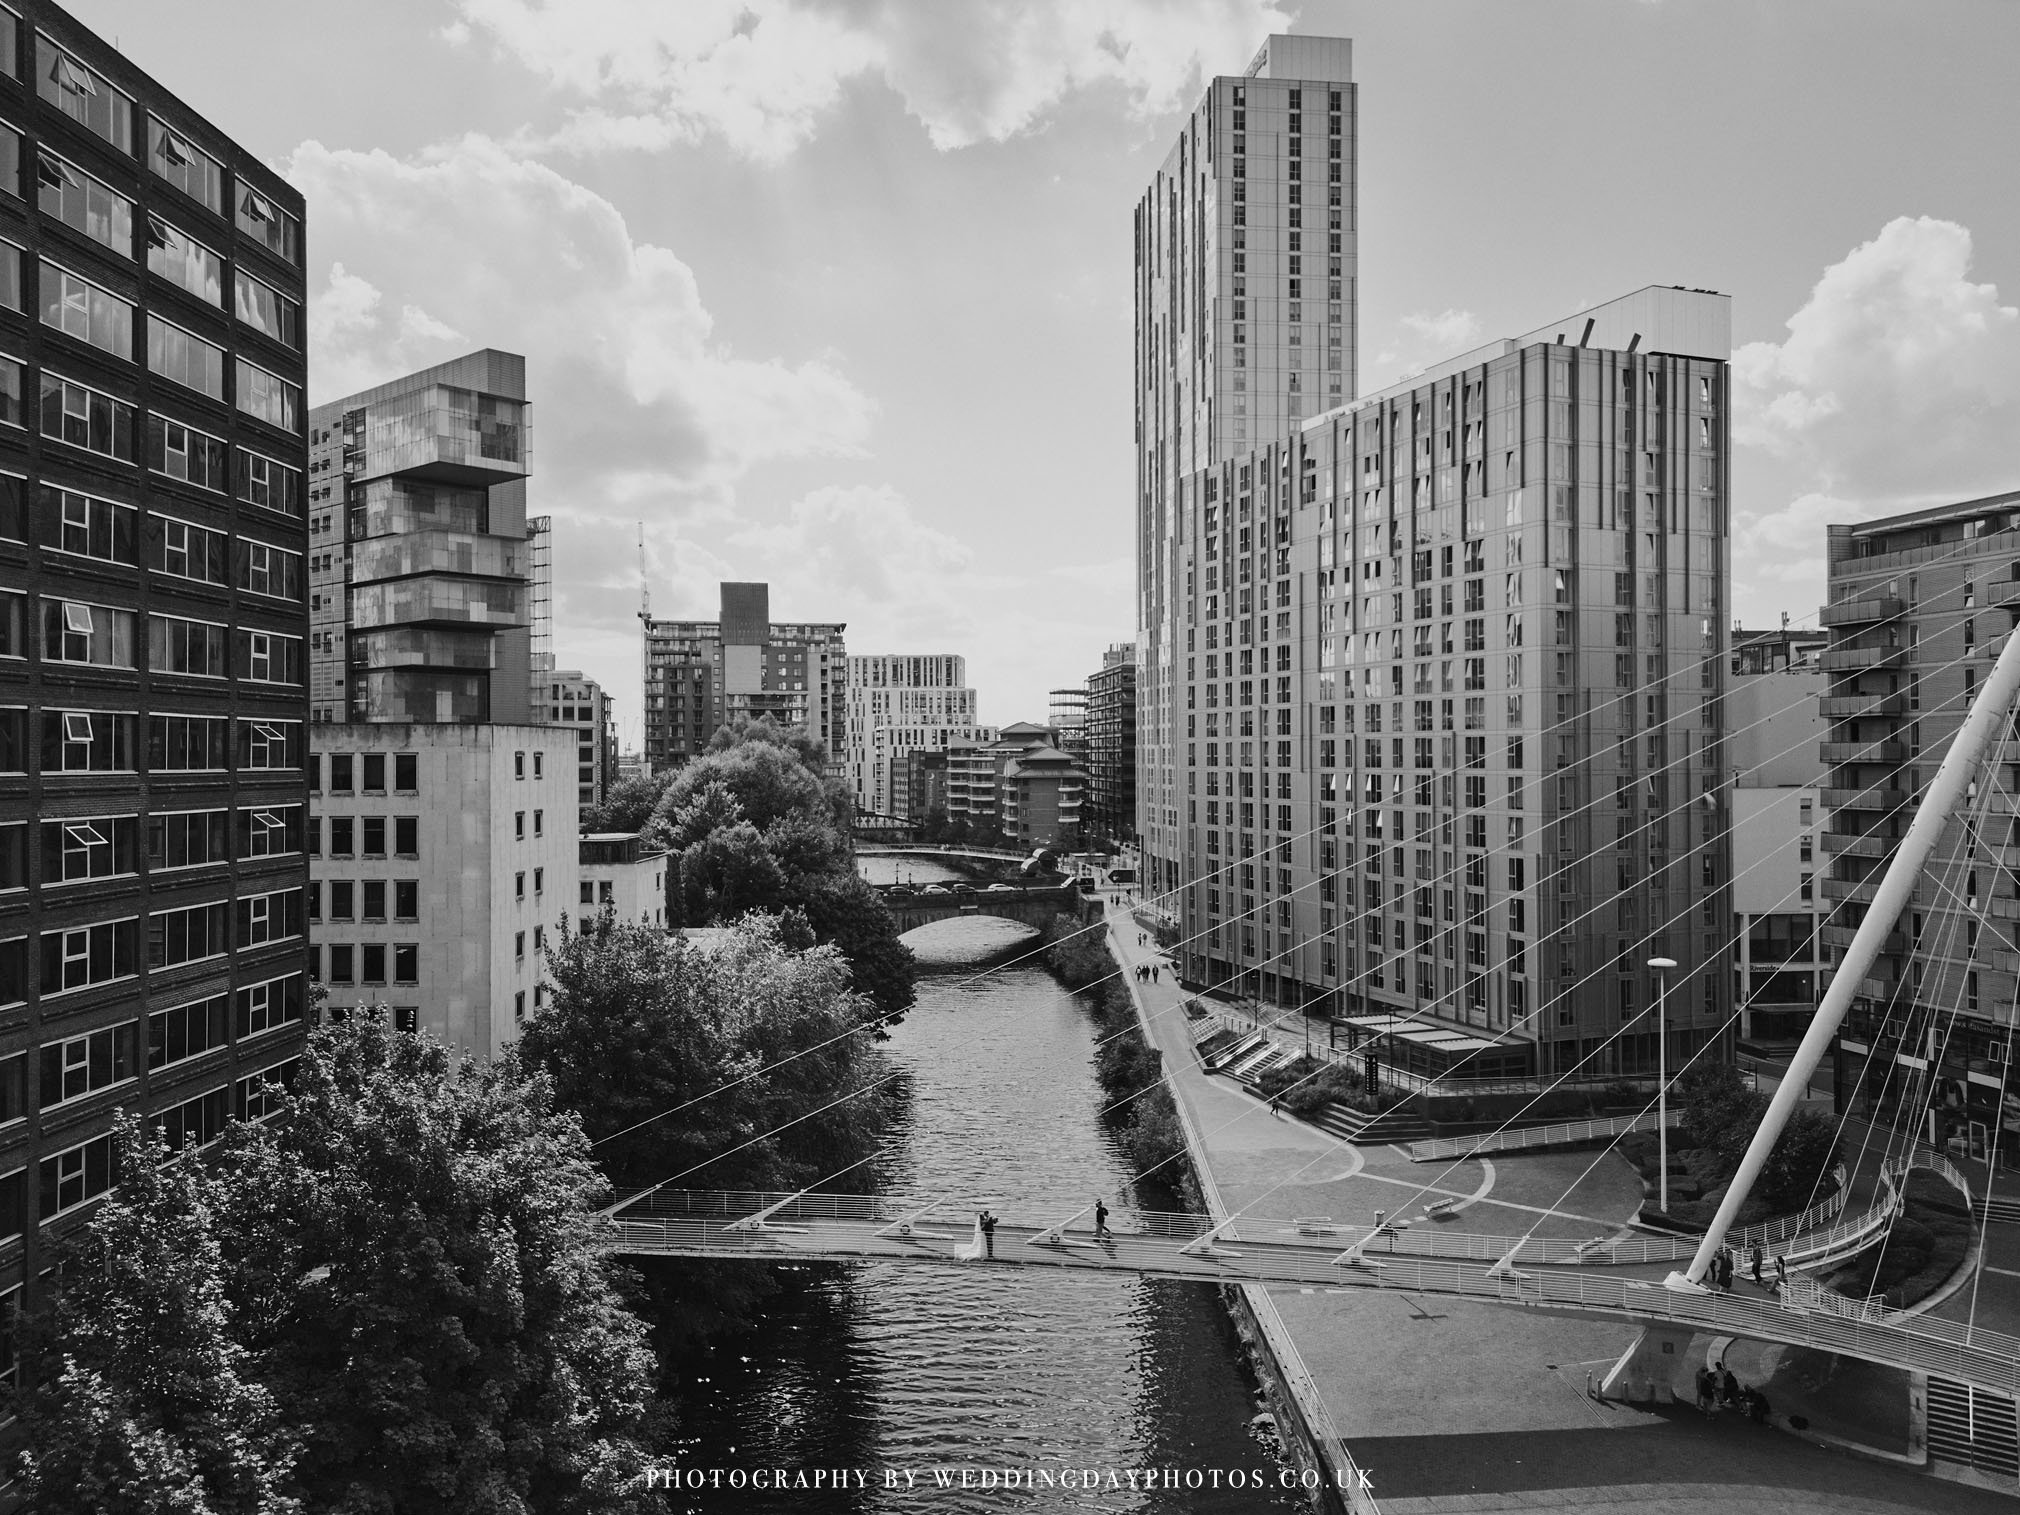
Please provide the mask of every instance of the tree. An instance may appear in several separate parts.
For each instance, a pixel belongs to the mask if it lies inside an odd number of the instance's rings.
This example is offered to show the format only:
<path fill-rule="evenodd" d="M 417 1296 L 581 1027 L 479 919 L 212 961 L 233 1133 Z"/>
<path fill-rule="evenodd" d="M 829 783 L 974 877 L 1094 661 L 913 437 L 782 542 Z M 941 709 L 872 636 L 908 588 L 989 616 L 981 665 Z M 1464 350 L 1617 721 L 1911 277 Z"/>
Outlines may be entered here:
<path fill-rule="evenodd" d="M 608 1198 L 575 1117 L 555 1110 L 551 1085 L 510 1056 L 486 1067 L 454 1060 L 441 1045 L 357 1017 L 314 1035 L 283 1117 L 269 1126 L 237 1127 L 221 1158 L 221 1238 L 226 1256 L 242 1259 L 231 1294 L 262 1377 L 301 1428 L 304 1447 L 295 1475 L 309 1509 L 347 1512 L 617 1512 L 663 1507 L 643 1486 L 644 1440 L 654 1432 L 652 1360 L 640 1322 L 622 1307 L 598 1211 Z"/>
<path fill-rule="evenodd" d="M 1800 1108 L 1794 1111 L 1759 1175 L 1755 1190 L 1773 1212 L 1780 1214 L 1802 1210 L 1821 1196 L 1821 1182 L 1837 1162 L 1839 1138 L 1837 1125 L 1820 1111 Z"/>
<path fill-rule="evenodd" d="M 854 989 L 867 996 L 886 1023 L 895 1023 L 916 1000 L 916 956 L 899 938 L 896 923 L 872 885 L 852 871 L 817 875 L 793 874 L 788 897 L 803 914 L 817 941 L 837 947 L 849 965 Z"/>
<path fill-rule="evenodd" d="M 739 821 L 734 825 L 707 833 L 690 843 L 678 857 L 683 921 L 694 923 L 717 923 L 732 920 L 752 911 L 776 910 L 783 901 L 787 881 L 761 834 L 748 822 Z"/>
<path fill-rule="evenodd" d="M 665 790 L 675 776 L 674 770 L 656 774 L 638 775 L 622 780 L 607 789 L 603 803 L 584 811 L 579 821 L 582 833 L 615 832 L 629 833 L 642 831 L 651 819 Z"/>
<path fill-rule="evenodd" d="M 226 1298 L 226 1266 L 213 1222 L 208 1178 L 192 1159 L 172 1162 L 158 1134 L 146 1137 L 135 1117 L 121 1115 L 113 1133 L 121 1182 L 84 1231 L 65 1244 L 47 1354 L 56 1371 L 25 1396 L 24 1496 L 47 1515 L 138 1515 L 170 1509 L 192 1515 L 290 1515 L 300 1507 L 286 1491 L 298 1449 L 272 1393 L 250 1376 L 249 1355 L 233 1334 L 233 1315 Z"/>

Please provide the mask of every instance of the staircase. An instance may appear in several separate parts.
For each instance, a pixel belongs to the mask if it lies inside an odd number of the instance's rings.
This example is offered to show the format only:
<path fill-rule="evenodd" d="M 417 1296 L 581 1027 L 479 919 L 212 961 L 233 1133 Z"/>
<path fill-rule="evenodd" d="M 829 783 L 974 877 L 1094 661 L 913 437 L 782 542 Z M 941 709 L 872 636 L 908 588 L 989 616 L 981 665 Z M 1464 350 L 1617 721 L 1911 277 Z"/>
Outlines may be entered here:
<path fill-rule="evenodd" d="M 1408 1143 L 1428 1138 L 1433 1133 L 1429 1123 L 1403 1105 L 1378 1115 L 1371 1115 L 1338 1103 L 1327 1103 L 1309 1121 L 1339 1139 L 1358 1145 L 1380 1145 L 1394 1143 Z"/>

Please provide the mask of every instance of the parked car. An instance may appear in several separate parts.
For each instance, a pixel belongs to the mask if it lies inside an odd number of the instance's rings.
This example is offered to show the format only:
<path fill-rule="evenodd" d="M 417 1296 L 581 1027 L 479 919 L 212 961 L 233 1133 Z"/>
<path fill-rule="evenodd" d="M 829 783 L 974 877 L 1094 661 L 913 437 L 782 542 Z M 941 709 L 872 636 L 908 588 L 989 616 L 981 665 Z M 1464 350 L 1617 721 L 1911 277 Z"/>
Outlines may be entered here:
<path fill-rule="evenodd" d="M 996 883 L 988 886 L 985 892 L 1019 892 L 1016 886 L 1004 883 Z"/>
<path fill-rule="evenodd" d="M 929 884 L 919 892 L 924 895 L 945 895 L 951 892 L 944 884 Z"/>

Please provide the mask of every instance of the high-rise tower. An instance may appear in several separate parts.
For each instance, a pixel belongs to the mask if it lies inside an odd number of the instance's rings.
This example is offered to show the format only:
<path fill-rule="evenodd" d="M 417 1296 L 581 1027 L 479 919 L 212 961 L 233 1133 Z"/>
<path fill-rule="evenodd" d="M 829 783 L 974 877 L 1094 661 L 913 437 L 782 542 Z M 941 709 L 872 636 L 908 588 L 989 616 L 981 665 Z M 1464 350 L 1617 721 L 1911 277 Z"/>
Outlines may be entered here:
<path fill-rule="evenodd" d="M 1215 78 L 1136 208 L 1134 237 L 1140 720 L 1138 802 L 1148 882 L 1155 890 L 1177 883 L 1179 799 L 1173 788 L 1172 647 L 1164 635 L 1177 562 L 1173 492 L 1179 479 L 1276 436 L 1356 395 L 1356 105 L 1351 42 L 1344 38 L 1272 35 L 1242 76 Z"/>

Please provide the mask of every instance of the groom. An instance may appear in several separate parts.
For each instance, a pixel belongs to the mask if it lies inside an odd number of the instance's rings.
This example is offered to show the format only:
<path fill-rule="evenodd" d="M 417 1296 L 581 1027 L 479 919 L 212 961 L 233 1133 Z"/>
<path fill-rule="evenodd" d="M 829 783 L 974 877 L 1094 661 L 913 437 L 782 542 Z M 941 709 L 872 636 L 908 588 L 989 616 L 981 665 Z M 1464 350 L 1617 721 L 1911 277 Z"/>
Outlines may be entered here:
<path fill-rule="evenodd" d="M 997 1219 L 989 1210 L 983 1209 L 978 1216 L 978 1223 L 983 1235 L 987 1259 L 993 1260 L 993 1240 Z"/>

